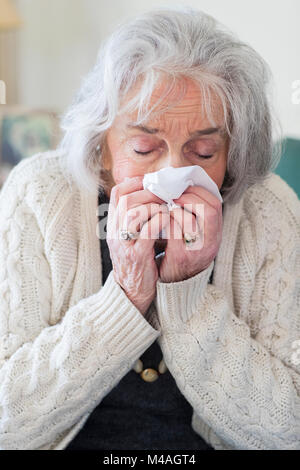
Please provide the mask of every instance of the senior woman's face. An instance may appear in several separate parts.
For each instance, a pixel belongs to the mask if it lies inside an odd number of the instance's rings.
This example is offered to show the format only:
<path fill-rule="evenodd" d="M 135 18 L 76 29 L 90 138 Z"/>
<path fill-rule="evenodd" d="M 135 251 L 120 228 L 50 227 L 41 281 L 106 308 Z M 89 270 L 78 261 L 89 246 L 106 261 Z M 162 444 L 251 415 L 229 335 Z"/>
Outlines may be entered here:
<path fill-rule="evenodd" d="M 110 170 L 115 184 L 119 184 L 126 177 L 138 176 L 157 171 L 168 166 L 179 167 L 194 165 L 200 165 L 214 181 L 220 190 L 224 179 L 226 169 L 228 146 L 228 140 L 224 132 L 223 121 L 223 115 L 221 103 L 214 99 L 213 114 L 216 125 L 212 126 L 207 116 L 203 115 L 201 108 L 201 93 L 195 84 L 187 79 L 187 90 L 180 102 L 162 114 L 153 118 L 149 118 L 143 126 L 138 128 L 131 125 L 137 116 L 137 112 L 118 116 L 106 135 L 106 147 L 105 154 L 106 168 Z M 161 97 L 162 90 L 159 85 L 151 96 L 150 107 Z M 106 192 L 110 197 L 110 189 Z M 165 105 L 166 99 L 160 106 Z"/>

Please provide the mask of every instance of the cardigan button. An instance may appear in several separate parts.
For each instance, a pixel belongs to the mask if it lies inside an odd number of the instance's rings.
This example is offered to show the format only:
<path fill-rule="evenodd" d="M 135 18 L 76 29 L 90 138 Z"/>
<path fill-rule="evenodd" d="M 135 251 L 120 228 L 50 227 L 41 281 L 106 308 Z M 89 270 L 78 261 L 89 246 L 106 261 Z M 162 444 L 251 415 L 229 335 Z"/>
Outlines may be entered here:
<path fill-rule="evenodd" d="M 133 368 L 133 370 L 137 373 L 141 373 L 143 369 L 143 364 L 141 360 L 139 358 L 134 365 Z"/>
<path fill-rule="evenodd" d="M 158 372 L 155 370 L 151 368 L 147 368 L 146 370 L 145 368 L 141 374 L 142 379 L 147 382 L 152 382 L 158 379 Z"/>
<path fill-rule="evenodd" d="M 159 364 L 158 369 L 159 373 L 162 374 L 163 374 L 167 371 L 167 367 L 163 359 L 162 359 Z"/>

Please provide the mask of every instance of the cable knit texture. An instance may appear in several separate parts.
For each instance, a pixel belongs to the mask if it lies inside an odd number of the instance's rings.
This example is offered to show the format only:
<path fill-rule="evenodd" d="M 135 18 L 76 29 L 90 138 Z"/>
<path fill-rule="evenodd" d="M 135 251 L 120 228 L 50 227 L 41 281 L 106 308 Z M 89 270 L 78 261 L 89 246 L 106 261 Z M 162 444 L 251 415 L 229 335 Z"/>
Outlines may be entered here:
<path fill-rule="evenodd" d="M 133 366 L 135 362 L 157 338 L 167 365 L 181 392 L 193 407 L 192 428 L 216 449 L 300 449 L 300 344 L 300 299 L 300 203 L 295 193 L 278 175 L 270 174 L 263 184 L 251 186 L 236 205 L 224 205 L 222 241 L 218 254 L 207 269 L 189 279 L 174 283 L 157 282 L 157 294 L 146 315 L 140 313 L 114 279 L 112 271 L 103 286 L 99 251 L 97 197 L 79 189 L 65 171 L 64 155 L 55 150 L 34 155 L 18 164 L 11 172 L 0 194 L 0 449 L 64 449 L 82 427 L 91 412 Z M 214 267 L 213 284 L 207 283 Z"/>

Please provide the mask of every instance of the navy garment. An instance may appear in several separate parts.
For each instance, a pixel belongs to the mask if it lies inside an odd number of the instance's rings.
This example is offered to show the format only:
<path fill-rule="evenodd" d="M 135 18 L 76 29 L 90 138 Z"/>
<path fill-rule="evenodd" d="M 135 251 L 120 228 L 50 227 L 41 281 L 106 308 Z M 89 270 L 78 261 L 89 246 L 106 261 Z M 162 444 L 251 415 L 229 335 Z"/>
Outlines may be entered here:
<path fill-rule="evenodd" d="M 153 382 L 145 382 L 134 370 L 130 370 L 111 391 L 107 394 L 93 411 L 83 427 L 68 446 L 66 450 L 214 450 L 191 428 L 191 422 L 193 410 L 190 404 L 180 392 L 172 375 L 168 370 Z M 144 368 L 150 367 L 157 370 L 163 354 L 156 339 L 152 344 L 141 356 Z M 107 278 L 112 268 L 109 249 L 105 240 L 100 238 L 100 244 L 102 260 L 103 284 Z M 109 203 L 108 196 L 99 193 L 99 204 Z M 104 212 L 99 218 L 100 221 L 108 212 Z M 213 271 L 209 281 L 212 281 Z"/>

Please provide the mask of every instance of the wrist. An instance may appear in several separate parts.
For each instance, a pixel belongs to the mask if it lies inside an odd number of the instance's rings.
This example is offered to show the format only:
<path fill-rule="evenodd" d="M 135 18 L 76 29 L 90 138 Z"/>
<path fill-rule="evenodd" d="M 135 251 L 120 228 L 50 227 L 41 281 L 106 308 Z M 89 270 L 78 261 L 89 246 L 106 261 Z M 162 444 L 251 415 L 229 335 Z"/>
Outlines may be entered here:
<path fill-rule="evenodd" d="M 127 297 L 131 302 L 140 312 L 140 313 L 144 316 L 148 309 L 153 299 L 146 301 L 145 300 L 141 301 L 133 296 L 117 281 L 116 281 L 124 292 Z"/>
<path fill-rule="evenodd" d="M 162 326 L 168 326 L 172 325 L 172 328 L 176 328 L 180 329 L 182 326 L 182 322 L 186 323 L 200 307 L 211 274 L 214 266 L 214 259 L 208 267 L 201 272 L 185 280 L 174 282 L 164 283 L 159 280 L 156 287 L 157 291 L 155 302 L 155 306 L 159 316 L 159 320 Z"/>

